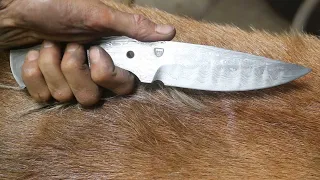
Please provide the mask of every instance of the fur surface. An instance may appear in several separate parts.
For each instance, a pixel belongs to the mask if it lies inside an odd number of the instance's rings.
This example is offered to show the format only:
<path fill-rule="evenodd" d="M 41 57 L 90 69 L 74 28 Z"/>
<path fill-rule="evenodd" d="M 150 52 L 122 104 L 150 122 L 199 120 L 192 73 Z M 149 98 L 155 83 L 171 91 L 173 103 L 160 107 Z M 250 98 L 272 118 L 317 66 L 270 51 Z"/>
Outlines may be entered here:
<path fill-rule="evenodd" d="M 320 40 L 315 37 L 302 34 L 270 34 L 266 32 L 256 31 L 247 32 L 231 26 L 222 26 L 170 15 L 157 10 L 137 7 L 131 8 L 106 0 L 106 4 L 123 11 L 140 13 L 159 23 L 167 23 L 175 25 L 177 29 L 176 41 L 204 44 L 245 52 L 303 65 L 313 69 L 312 73 L 294 82 L 281 86 L 265 90 L 239 93 L 220 93 L 164 88 L 141 87 L 137 93 L 130 97 L 116 97 L 104 99 L 100 106 L 93 109 L 82 109 L 75 105 L 52 106 L 35 104 L 25 92 L 9 88 L 17 86 L 10 71 L 8 52 L 2 52 L 0 62 L 0 101 L 0 179 L 169 179 L 320 179 L 320 171 Z"/>

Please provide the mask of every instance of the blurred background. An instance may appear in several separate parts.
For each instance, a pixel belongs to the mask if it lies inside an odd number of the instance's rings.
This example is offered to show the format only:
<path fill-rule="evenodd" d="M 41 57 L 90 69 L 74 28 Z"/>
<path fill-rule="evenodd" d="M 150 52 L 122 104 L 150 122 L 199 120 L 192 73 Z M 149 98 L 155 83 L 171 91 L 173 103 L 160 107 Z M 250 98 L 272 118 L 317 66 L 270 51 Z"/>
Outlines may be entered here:
<path fill-rule="evenodd" d="M 203 20 L 223 24 L 233 24 L 243 29 L 249 30 L 252 28 L 266 30 L 272 32 L 280 32 L 287 31 L 294 29 L 317 35 L 320 35 L 320 0 L 133 0 L 117 0 L 125 3 L 132 2 L 144 6 L 155 7 L 177 15 L 187 16 L 199 20 Z"/>

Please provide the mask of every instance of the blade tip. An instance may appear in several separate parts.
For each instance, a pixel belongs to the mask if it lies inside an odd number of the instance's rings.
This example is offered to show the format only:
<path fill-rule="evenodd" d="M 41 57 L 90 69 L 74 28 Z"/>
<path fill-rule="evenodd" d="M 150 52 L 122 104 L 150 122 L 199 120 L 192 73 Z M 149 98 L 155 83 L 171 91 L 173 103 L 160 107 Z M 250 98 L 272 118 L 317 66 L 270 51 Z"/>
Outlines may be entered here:
<path fill-rule="evenodd" d="M 302 77 L 312 72 L 312 69 L 310 68 L 302 67 L 301 74 L 300 78 L 301 77 Z"/>

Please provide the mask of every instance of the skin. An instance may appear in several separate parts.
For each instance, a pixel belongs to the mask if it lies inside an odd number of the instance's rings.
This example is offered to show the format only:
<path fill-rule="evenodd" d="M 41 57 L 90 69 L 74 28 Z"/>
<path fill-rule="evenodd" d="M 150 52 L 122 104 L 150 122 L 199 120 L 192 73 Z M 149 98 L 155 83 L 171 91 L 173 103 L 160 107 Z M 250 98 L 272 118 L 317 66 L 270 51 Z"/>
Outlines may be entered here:
<path fill-rule="evenodd" d="M 107 89 L 119 95 L 126 95 L 132 93 L 134 89 L 134 76 L 127 71 L 114 66 L 111 57 L 101 47 L 90 47 L 89 54 L 92 65 L 90 69 L 88 68 L 85 50 L 83 44 L 97 39 L 104 36 L 117 35 L 123 35 L 143 41 L 149 41 L 170 40 L 174 38 L 175 34 L 175 30 L 173 26 L 155 24 L 150 20 L 141 15 L 121 12 L 106 5 L 99 0 L 2 0 L 0 3 L 0 17 L 1 21 L 0 28 L 0 49 L 7 49 L 40 43 L 42 42 L 42 48 L 38 51 L 33 50 L 28 53 L 24 64 L 22 68 L 22 76 L 28 91 L 33 98 L 38 102 L 49 102 L 52 98 L 60 102 L 68 102 L 75 99 L 81 104 L 85 106 L 91 106 L 99 102 L 103 89 Z M 67 43 L 64 50 L 61 43 Z"/>

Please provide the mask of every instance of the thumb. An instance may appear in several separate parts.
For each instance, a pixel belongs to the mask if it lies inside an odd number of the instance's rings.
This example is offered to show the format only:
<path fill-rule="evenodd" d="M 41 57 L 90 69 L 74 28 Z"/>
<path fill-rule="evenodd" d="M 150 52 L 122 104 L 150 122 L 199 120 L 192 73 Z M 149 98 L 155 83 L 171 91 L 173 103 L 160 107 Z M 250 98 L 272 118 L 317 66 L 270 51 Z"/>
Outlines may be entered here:
<path fill-rule="evenodd" d="M 99 29 L 100 31 L 105 32 L 112 30 L 116 32 L 138 40 L 143 41 L 151 41 L 168 40 L 172 40 L 176 33 L 175 27 L 168 25 L 162 25 L 156 24 L 147 18 L 141 15 L 127 13 L 112 9 L 106 6 L 101 9 L 99 17 L 95 19 L 96 23 L 95 24 Z"/>

